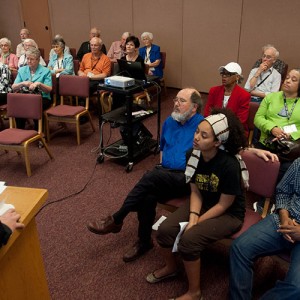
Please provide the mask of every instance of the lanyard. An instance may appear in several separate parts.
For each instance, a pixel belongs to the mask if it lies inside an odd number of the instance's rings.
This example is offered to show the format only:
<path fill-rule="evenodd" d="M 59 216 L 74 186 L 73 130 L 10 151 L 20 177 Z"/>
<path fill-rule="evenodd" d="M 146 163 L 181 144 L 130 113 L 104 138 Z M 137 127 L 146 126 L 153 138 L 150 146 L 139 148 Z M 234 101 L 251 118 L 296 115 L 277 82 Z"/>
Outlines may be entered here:
<path fill-rule="evenodd" d="M 297 97 L 294 102 L 290 112 L 288 110 L 286 98 L 285 94 L 284 96 L 284 105 L 286 113 L 288 120 L 289 121 L 291 117 L 297 103 L 298 99 Z"/>
<path fill-rule="evenodd" d="M 91 68 L 92 66 L 91 70 L 93 71 L 96 66 L 98 63 L 101 57 L 101 54 L 100 56 L 97 60 L 95 64 L 93 66 L 93 60 L 91 55 Z"/>

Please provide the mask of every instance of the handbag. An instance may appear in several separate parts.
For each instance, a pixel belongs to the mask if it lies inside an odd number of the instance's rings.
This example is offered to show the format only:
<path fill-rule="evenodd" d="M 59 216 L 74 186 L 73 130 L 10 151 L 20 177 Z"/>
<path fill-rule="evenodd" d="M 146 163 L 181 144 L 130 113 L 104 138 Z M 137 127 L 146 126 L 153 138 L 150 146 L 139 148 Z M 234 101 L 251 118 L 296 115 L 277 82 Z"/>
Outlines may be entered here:
<path fill-rule="evenodd" d="M 268 147 L 269 147 L 279 156 L 280 160 L 287 161 L 293 161 L 299 157 L 300 157 L 300 139 L 296 140 L 278 139 L 271 141 L 276 138 L 273 136 L 268 137 L 265 142 Z"/>
<path fill-rule="evenodd" d="M 31 90 L 27 87 L 26 86 L 22 86 L 18 91 L 17 93 L 28 94 L 42 94 L 42 90 L 38 87 L 33 90 Z"/>

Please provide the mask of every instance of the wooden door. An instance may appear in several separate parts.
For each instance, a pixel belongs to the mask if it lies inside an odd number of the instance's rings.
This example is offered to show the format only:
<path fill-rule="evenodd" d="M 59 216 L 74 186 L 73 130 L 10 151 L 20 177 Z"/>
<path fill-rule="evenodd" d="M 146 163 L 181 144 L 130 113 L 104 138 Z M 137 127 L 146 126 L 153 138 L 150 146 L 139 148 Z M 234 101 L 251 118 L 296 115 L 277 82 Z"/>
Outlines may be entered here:
<path fill-rule="evenodd" d="M 48 4 L 48 0 L 38 0 L 40 1 L 32 0 L 22 0 L 20 1 L 22 8 L 22 14 L 24 23 L 24 27 L 28 28 L 30 32 L 30 37 L 35 40 L 39 47 L 40 48 L 44 48 L 45 59 L 48 59 L 49 54 L 51 47 L 52 34 L 50 20 Z"/>

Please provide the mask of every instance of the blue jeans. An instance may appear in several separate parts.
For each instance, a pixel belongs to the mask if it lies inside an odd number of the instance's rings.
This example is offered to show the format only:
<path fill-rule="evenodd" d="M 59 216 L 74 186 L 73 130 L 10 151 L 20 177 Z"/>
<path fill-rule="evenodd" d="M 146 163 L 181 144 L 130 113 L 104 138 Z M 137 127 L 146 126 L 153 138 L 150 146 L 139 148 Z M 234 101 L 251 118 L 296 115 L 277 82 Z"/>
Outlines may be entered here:
<path fill-rule="evenodd" d="M 232 244 L 230 252 L 230 282 L 229 286 L 230 292 L 230 300 L 252 300 L 253 266 L 256 257 L 278 254 L 284 250 L 291 250 L 291 259 L 288 272 L 284 281 L 278 281 L 275 286 L 260 298 L 266 300 L 300 299 L 300 243 L 299 241 L 293 244 L 284 239 L 282 235 L 277 232 L 276 224 L 272 216 L 269 214 L 266 218 L 251 227 L 237 239 Z"/>

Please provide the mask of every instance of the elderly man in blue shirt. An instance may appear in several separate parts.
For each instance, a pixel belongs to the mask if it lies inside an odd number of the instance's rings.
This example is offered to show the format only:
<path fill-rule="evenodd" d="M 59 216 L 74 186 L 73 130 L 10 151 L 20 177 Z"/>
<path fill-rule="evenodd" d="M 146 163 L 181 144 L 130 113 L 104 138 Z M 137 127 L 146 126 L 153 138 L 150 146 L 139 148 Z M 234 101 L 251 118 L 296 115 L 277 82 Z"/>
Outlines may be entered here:
<path fill-rule="evenodd" d="M 198 125 L 203 118 L 200 114 L 202 103 L 201 97 L 199 92 L 192 88 L 187 88 L 178 92 L 177 96 L 174 100 L 174 108 L 172 114 L 166 120 L 163 125 L 160 144 L 161 150 L 161 164 L 155 166 L 153 170 L 147 172 L 129 193 L 120 209 L 112 215 L 96 221 L 89 222 L 87 226 L 91 232 L 101 235 L 120 232 L 125 218 L 131 212 L 137 212 L 139 224 L 138 229 L 138 240 L 123 257 L 124 262 L 133 261 L 154 247 L 151 237 L 152 227 L 156 213 L 156 206 L 157 202 L 163 203 L 175 197 L 181 197 L 190 193 L 190 187 L 186 183 L 184 173 L 186 165 L 186 152 L 193 147 L 193 139 L 195 131 Z"/>
<path fill-rule="evenodd" d="M 300 299 L 300 201 L 300 157 L 293 162 L 276 188 L 276 209 L 275 213 L 269 215 L 261 221 L 251 227 L 234 242 L 231 248 L 230 259 L 230 300 L 243 300 L 252 299 L 253 263 L 257 257 L 277 254 L 285 250 L 291 251 L 291 259 L 289 269 L 284 281 L 278 281 L 274 288 L 265 293 L 261 299 L 265 300 L 284 299 Z"/>

